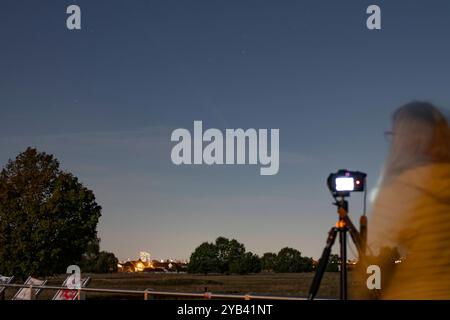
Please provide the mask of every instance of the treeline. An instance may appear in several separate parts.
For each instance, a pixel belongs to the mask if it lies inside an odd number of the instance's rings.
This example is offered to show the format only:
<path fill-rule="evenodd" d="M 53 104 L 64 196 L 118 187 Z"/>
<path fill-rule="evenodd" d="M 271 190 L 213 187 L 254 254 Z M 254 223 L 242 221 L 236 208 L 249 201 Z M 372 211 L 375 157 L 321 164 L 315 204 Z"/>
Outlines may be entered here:
<path fill-rule="evenodd" d="M 282 249 L 277 253 L 265 253 L 261 257 L 251 252 L 247 252 L 244 245 L 234 239 L 230 240 L 223 237 L 218 237 L 214 243 L 203 242 L 191 255 L 188 270 L 189 273 L 200 273 L 205 274 L 214 273 L 229 274 L 234 273 L 239 274 L 258 273 L 262 271 L 267 272 L 287 273 L 308 272 L 314 271 L 317 263 L 310 257 L 303 257 L 300 251 L 293 248 L 286 247 Z M 337 255 L 332 255 L 327 271 L 338 271 L 339 260 Z"/>

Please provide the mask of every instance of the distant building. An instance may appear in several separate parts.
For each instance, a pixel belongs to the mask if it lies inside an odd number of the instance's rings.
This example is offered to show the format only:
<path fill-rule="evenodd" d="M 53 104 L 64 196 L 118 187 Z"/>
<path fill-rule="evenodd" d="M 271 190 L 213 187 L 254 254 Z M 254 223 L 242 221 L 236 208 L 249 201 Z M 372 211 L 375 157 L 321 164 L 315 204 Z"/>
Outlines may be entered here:
<path fill-rule="evenodd" d="M 140 253 L 140 260 L 143 262 L 147 262 L 151 261 L 150 254 L 150 253 L 142 251 Z"/>
<path fill-rule="evenodd" d="M 124 272 L 128 273 L 133 272 L 177 272 L 175 273 L 183 272 L 187 272 L 187 261 L 167 259 L 168 260 L 150 260 L 150 254 L 146 252 L 140 252 L 140 257 L 138 260 L 122 262 L 118 264 L 118 272 Z"/>

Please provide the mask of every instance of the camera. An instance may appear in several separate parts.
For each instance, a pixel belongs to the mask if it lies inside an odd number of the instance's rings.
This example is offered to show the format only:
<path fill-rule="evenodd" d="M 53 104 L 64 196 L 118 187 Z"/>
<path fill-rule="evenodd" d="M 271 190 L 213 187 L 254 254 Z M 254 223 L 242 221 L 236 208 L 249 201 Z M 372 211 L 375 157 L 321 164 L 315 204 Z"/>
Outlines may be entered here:
<path fill-rule="evenodd" d="M 362 172 L 356 171 L 351 171 L 344 169 L 340 169 L 336 173 L 332 173 L 328 176 L 327 183 L 329 188 L 332 193 L 338 196 L 348 196 L 350 192 L 361 192 L 365 190 L 365 186 L 366 174 Z"/>

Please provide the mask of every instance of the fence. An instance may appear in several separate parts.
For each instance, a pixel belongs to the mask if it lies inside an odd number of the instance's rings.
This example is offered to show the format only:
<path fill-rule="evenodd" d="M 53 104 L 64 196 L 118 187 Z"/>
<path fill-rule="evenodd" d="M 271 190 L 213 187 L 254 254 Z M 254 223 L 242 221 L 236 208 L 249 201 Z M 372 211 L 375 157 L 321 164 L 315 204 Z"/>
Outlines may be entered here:
<path fill-rule="evenodd" d="M 161 297 L 163 296 L 168 297 L 189 298 L 212 299 L 225 299 L 248 300 L 306 300 L 306 298 L 299 297 L 279 296 L 262 295 L 246 294 L 242 295 L 230 294 L 216 294 L 211 292 L 197 293 L 175 292 L 156 291 L 152 289 L 138 290 L 111 289 L 91 288 L 69 289 L 67 287 L 51 286 L 42 285 L 44 286 L 17 284 L 1 284 L 0 287 L 13 288 L 30 288 L 30 296 L 33 297 L 33 290 L 69 290 L 78 291 L 78 300 L 80 300 L 82 295 L 81 293 L 93 292 L 104 293 L 112 293 L 136 295 L 142 295 L 144 300 L 148 300 L 154 297 Z"/>

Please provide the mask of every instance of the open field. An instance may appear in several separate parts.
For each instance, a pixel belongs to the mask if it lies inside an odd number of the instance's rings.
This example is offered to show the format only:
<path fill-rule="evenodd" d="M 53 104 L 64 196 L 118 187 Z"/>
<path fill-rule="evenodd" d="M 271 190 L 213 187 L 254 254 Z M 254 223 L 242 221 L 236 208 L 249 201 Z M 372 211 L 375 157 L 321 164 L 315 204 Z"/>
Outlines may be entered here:
<path fill-rule="evenodd" d="M 117 273 L 115 274 L 89 274 L 92 280 L 89 287 L 93 288 L 143 290 L 148 289 L 177 292 L 192 292 L 203 293 L 207 287 L 208 292 L 234 294 L 262 294 L 282 296 L 306 296 L 314 274 L 310 273 L 295 273 L 287 274 L 265 273 L 246 275 L 206 275 L 179 274 L 125 273 Z M 337 298 L 339 294 L 339 273 L 325 273 L 318 297 L 327 298 Z M 142 299 L 142 296 L 95 293 L 88 292 L 87 299 Z M 48 285 L 60 286 L 65 275 L 49 278 Z M 46 290 L 40 294 L 39 299 L 51 299 L 55 291 Z M 6 298 L 10 298 L 17 289 L 8 289 Z"/>

